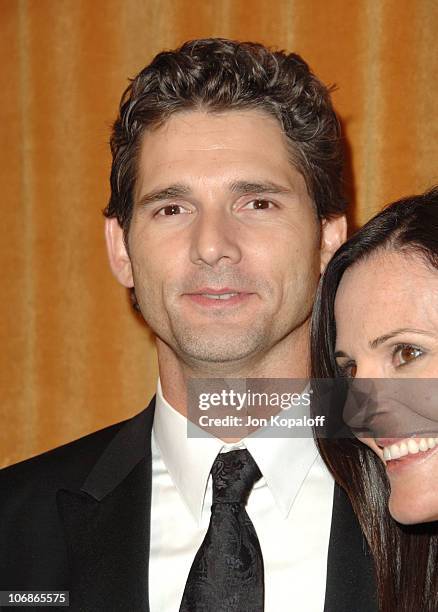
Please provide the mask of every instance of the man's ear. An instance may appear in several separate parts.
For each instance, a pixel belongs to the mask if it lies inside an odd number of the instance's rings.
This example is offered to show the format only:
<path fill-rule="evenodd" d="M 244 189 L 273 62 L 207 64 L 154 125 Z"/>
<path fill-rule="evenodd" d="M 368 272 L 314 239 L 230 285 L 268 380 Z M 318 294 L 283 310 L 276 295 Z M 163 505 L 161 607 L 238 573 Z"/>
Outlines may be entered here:
<path fill-rule="evenodd" d="M 111 269 L 114 275 L 123 286 L 130 288 L 134 286 L 131 262 L 125 244 L 123 230 L 120 226 L 117 218 L 107 218 L 105 221 L 105 236 L 108 255 Z"/>
<path fill-rule="evenodd" d="M 339 247 L 345 242 L 347 234 L 347 224 L 345 214 L 331 219 L 323 219 L 321 226 L 321 245 L 320 249 L 321 255 L 321 275 L 331 258 Z"/>

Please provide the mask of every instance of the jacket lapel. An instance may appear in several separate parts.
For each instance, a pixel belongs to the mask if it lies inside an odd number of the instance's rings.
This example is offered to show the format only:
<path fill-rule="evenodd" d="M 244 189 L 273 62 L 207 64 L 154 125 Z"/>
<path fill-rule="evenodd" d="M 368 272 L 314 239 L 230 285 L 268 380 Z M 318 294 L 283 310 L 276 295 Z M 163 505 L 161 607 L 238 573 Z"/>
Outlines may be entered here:
<path fill-rule="evenodd" d="M 122 426 L 90 472 L 80 490 L 59 490 L 57 496 L 58 510 L 64 530 L 71 572 L 70 587 L 70 611 L 75 612 L 106 612 L 110 610 L 149 612 L 148 589 L 148 573 L 152 468 L 150 443 L 155 403 L 153 399 L 148 408 Z M 328 555 L 327 583 L 324 612 L 377 612 L 374 567 L 363 536 L 345 492 L 335 484 L 332 522 Z"/>
<path fill-rule="evenodd" d="M 136 610 L 143 612 L 149 612 L 148 595 L 148 567 L 150 531 L 151 473 L 151 456 L 150 441 L 154 409 L 154 399 L 148 408 L 122 426 L 95 465 L 79 491 L 59 490 L 57 496 L 58 510 L 63 524 L 71 572 L 70 589 L 70 609 L 76 611 Z"/>
<path fill-rule="evenodd" d="M 376 584 L 374 566 L 367 544 L 347 496 L 343 489 L 336 484 L 334 492 L 333 512 L 328 554 L 327 581 L 324 612 L 378 612 L 376 601 Z"/>

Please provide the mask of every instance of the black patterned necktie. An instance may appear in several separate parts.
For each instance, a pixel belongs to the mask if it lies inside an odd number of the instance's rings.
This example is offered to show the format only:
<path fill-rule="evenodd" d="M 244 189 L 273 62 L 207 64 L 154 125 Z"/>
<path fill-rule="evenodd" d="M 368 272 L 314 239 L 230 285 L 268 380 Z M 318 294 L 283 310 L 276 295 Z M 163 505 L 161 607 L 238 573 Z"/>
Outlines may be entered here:
<path fill-rule="evenodd" d="M 264 612 L 264 575 L 263 560 L 259 542 L 253 525 L 245 509 L 246 502 L 254 484 L 261 476 L 260 470 L 249 452 L 245 449 L 219 454 L 214 462 L 211 472 L 213 484 L 213 499 L 210 522 L 205 538 L 194 559 L 186 584 L 179 612 Z"/>

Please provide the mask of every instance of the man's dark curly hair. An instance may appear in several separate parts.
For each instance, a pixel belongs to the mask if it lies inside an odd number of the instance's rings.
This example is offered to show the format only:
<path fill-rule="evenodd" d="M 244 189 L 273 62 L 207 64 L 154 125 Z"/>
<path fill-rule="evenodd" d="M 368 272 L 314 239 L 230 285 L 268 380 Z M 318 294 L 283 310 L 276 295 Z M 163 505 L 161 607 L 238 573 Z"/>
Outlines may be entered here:
<path fill-rule="evenodd" d="M 122 97 L 119 116 L 114 124 L 111 139 L 112 161 L 110 201 L 104 212 L 107 217 L 116 217 L 127 238 L 133 207 L 133 193 L 136 179 L 138 158 L 144 131 L 159 127 L 173 114 L 181 111 L 198 110 L 217 113 L 239 109 L 254 109 L 262 111 L 276 118 L 286 136 L 292 162 L 303 176 L 320 218 L 329 218 L 343 213 L 346 207 L 342 179 L 343 153 L 339 122 L 332 106 L 328 89 L 313 75 L 305 61 L 297 54 L 270 50 L 260 44 L 212 38 L 187 42 L 177 50 L 159 53 L 131 82 Z"/>

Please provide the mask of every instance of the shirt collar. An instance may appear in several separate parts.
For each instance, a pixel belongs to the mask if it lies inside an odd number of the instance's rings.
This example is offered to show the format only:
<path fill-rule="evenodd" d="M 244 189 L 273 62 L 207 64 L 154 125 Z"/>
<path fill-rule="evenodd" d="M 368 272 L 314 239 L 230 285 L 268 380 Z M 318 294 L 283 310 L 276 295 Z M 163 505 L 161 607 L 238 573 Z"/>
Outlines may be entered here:
<path fill-rule="evenodd" d="M 317 457 L 317 449 L 309 426 L 308 437 L 295 438 L 289 437 L 269 437 L 266 429 L 243 439 L 237 444 L 228 444 L 210 434 L 199 438 L 187 437 L 187 419 L 172 407 L 163 396 L 160 380 L 158 379 L 153 434 L 162 458 L 175 486 L 196 521 L 200 523 L 206 490 L 211 468 L 218 453 L 238 448 L 247 448 L 258 465 L 263 477 L 254 487 L 262 486 L 265 481 L 281 514 L 286 518 L 309 471 Z"/>

